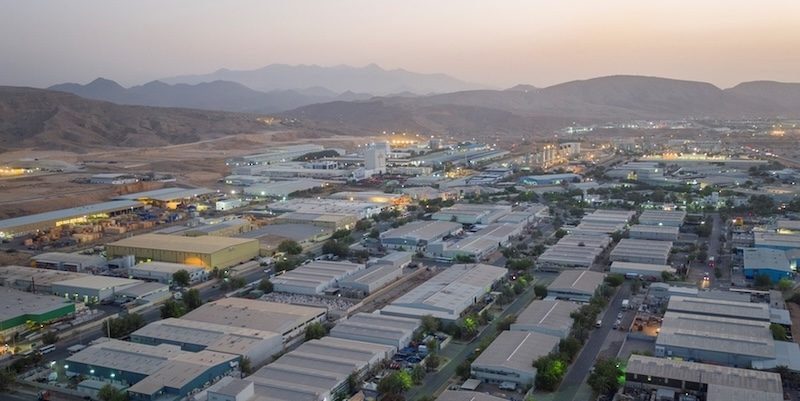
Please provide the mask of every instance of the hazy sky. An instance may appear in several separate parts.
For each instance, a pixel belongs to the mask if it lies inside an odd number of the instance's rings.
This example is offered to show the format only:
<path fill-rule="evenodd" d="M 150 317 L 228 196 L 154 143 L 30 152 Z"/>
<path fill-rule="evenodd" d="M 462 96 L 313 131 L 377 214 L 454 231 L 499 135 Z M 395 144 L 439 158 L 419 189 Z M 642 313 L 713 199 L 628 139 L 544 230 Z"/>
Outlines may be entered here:
<path fill-rule="evenodd" d="M 725 88 L 741 81 L 764 79 L 800 82 L 800 0 L 529 0 L 525 1 L 411 0 L 352 0 L 210 1 L 204 0 L 68 1 L 0 0 L 0 84 L 42 86 L 68 81 L 84 83 L 100 75 L 130 85 L 174 75 L 210 72 L 219 68 L 251 69 L 274 63 L 331 65 L 344 64 L 360 66 L 374 62 L 385 68 L 401 68 L 421 72 L 443 72 L 465 80 L 501 87 L 522 83 L 544 86 L 565 81 L 614 74 L 640 74 L 709 81 Z"/>

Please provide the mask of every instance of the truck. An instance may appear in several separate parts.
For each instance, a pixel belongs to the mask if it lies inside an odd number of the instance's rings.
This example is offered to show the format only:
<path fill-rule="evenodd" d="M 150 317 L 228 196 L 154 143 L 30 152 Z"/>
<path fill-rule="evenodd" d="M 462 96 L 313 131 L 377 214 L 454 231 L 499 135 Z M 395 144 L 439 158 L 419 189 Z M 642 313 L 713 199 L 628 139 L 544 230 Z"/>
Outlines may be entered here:
<path fill-rule="evenodd" d="M 621 307 L 626 310 L 630 308 L 630 303 L 629 299 L 623 299 L 622 302 Z"/>

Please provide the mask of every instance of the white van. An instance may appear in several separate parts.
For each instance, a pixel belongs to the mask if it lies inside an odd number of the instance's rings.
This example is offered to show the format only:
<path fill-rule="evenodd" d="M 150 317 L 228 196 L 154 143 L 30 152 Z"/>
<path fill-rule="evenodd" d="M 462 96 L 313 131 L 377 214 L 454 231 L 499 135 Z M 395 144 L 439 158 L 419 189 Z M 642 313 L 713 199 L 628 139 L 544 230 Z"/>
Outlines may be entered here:
<path fill-rule="evenodd" d="M 600 328 L 602 325 L 602 320 L 597 320 L 596 324 L 595 325 L 596 328 Z"/>

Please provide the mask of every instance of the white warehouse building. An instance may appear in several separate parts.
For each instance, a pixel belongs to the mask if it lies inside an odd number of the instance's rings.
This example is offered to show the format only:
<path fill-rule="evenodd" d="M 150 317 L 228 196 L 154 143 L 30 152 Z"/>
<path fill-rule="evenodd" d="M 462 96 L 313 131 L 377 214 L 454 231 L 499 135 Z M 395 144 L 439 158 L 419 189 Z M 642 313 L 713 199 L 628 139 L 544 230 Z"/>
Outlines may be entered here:
<path fill-rule="evenodd" d="M 624 238 L 620 241 L 610 254 L 610 260 L 637 263 L 654 264 L 667 265 L 672 247 L 672 242 L 668 241 L 662 241 L 635 239 Z"/>

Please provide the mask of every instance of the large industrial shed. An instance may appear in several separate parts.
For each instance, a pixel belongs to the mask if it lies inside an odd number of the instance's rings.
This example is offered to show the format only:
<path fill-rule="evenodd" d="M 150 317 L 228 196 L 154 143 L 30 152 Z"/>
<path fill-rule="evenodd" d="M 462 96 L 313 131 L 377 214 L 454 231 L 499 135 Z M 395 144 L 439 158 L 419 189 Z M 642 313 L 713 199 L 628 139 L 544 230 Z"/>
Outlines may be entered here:
<path fill-rule="evenodd" d="M 574 322 L 571 314 L 581 308 L 579 304 L 572 302 L 556 300 L 538 300 L 533 302 L 517 316 L 516 321 L 510 327 L 510 331 L 531 331 L 558 337 L 565 338 L 569 335 Z"/>
<path fill-rule="evenodd" d="M 145 207 L 143 203 L 131 201 L 111 201 L 72 208 L 0 220 L 0 239 L 45 230 L 66 224 L 80 224 L 85 223 L 95 218 L 106 218 L 121 214 L 132 213 Z"/>
<path fill-rule="evenodd" d="M 204 281 L 208 278 L 208 272 L 205 268 L 201 267 L 183 264 L 163 262 L 144 262 L 136 265 L 128 269 L 128 274 L 131 278 L 149 281 L 156 281 L 165 284 L 172 284 L 174 274 L 179 271 L 184 270 L 189 274 L 189 279 L 190 285 Z"/>
<path fill-rule="evenodd" d="M 137 261 L 155 261 L 193 265 L 211 269 L 215 268 L 224 269 L 247 261 L 259 256 L 259 241 L 252 239 L 246 239 L 210 236 L 192 237 L 158 234 L 145 234 L 128 238 L 106 245 L 106 249 L 109 259 L 130 255 L 134 255 Z"/>
<path fill-rule="evenodd" d="M 605 249 L 611 244 L 612 240 L 610 236 L 601 234 L 591 234 L 571 233 L 561 238 L 558 242 L 559 245 L 571 245 Z"/>
<path fill-rule="evenodd" d="M 203 350 L 225 353 L 249 358 L 254 365 L 259 365 L 267 361 L 273 355 L 282 351 L 283 347 L 282 335 L 273 332 L 247 328 L 181 319 L 170 318 L 153 322 L 131 334 L 131 342 L 150 345 L 168 344 L 179 345 L 184 351 L 197 352 Z"/>
<path fill-rule="evenodd" d="M 414 332 L 420 327 L 420 319 L 406 318 L 376 314 L 358 313 L 345 320 L 339 321 L 329 333 L 332 337 L 393 346 L 397 349 L 401 349 L 409 344 L 413 338 Z"/>
<path fill-rule="evenodd" d="M 611 252 L 609 257 L 611 261 L 617 261 L 637 263 L 654 264 L 667 265 L 672 247 L 672 242 L 668 241 L 658 241 L 626 238 L 621 240 Z"/>
<path fill-rule="evenodd" d="M 49 252 L 34 256 L 30 259 L 34 261 L 37 268 L 42 268 L 78 272 L 82 272 L 98 268 L 107 268 L 107 260 L 101 256 L 91 255 L 85 255 L 73 253 Z"/>
<path fill-rule="evenodd" d="M 352 293 L 356 295 L 363 296 L 370 294 L 384 287 L 399 278 L 402 273 L 402 269 L 391 265 L 376 265 L 360 271 L 343 280 L 338 282 L 338 287 L 345 291 Z"/>
<path fill-rule="evenodd" d="M 16 332 L 25 328 L 28 321 L 41 324 L 70 315 L 75 312 L 75 304 L 66 301 L 62 298 L 48 295 L 41 295 L 24 292 L 0 286 L 0 341 L 8 342 Z"/>
<path fill-rule="evenodd" d="M 549 335 L 536 332 L 510 331 L 503 331 L 478 357 L 471 365 L 471 372 L 474 377 L 484 382 L 496 384 L 507 382 L 513 383 L 522 388 L 532 385 L 536 381 L 537 369 L 532 366 L 534 361 L 556 350 L 560 341 L 559 337 Z"/>
<path fill-rule="evenodd" d="M 363 375 L 365 371 L 392 356 L 393 346 L 347 340 L 328 336 L 317 340 L 312 340 L 304 343 L 294 350 L 282 356 L 274 362 L 260 369 L 243 380 L 254 382 L 254 392 L 257 396 L 272 400 L 331 400 L 335 394 L 346 386 L 348 377 L 354 373 L 358 376 Z"/>
<path fill-rule="evenodd" d="M 687 214 L 685 211 L 671 211 L 645 210 L 639 217 L 639 224 L 660 226 L 681 227 L 683 224 Z"/>
<path fill-rule="evenodd" d="M 653 277 L 660 278 L 665 271 L 673 274 L 677 271 L 669 265 L 647 264 L 615 261 L 611 263 L 610 271 L 611 273 L 624 275 L 631 274 L 635 274 L 644 277 Z"/>
<path fill-rule="evenodd" d="M 365 265 L 346 262 L 318 261 L 312 261 L 286 273 L 272 278 L 271 280 L 274 286 L 274 291 L 310 295 L 321 294 L 326 290 L 336 286 L 339 282 L 347 279 L 356 273 L 365 269 Z"/>
<path fill-rule="evenodd" d="M 108 276 L 92 275 L 82 277 L 59 282 L 52 284 L 52 290 L 54 295 L 63 296 L 64 298 L 78 301 L 86 303 L 94 303 L 112 300 L 123 290 L 133 287 L 142 283 L 142 281 Z"/>
<path fill-rule="evenodd" d="M 769 326 L 769 322 L 751 320 L 674 312 L 666 311 L 655 345 L 655 357 L 675 357 L 730 366 L 750 368 L 755 361 L 772 360 L 776 358 L 775 345 Z"/>
<path fill-rule="evenodd" d="M 664 241 L 677 241 L 679 234 L 679 227 L 671 226 L 647 225 L 639 224 L 630 227 L 629 232 L 629 237 L 635 239 L 655 240 Z"/>
<path fill-rule="evenodd" d="M 239 357 L 230 354 L 207 351 L 192 352 L 182 351 L 179 346 L 167 344 L 153 346 L 110 339 L 91 346 L 67 358 L 64 365 L 68 373 L 105 381 L 115 381 L 129 386 L 128 394 L 132 400 L 153 401 L 163 399 L 181 399 L 194 390 L 202 388 L 204 384 L 231 371 Z"/>
<path fill-rule="evenodd" d="M 387 315 L 417 318 L 427 315 L 431 315 L 444 320 L 456 321 L 469 306 L 476 303 L 486 294 L 491 291 L 493 285 L 505 277 L 507 270 L 499 267 L 482 264 L 461 264 L 452 266 L 406 293 L 381 310 L 381 315 Z"/>
<path fill-rule="evenodd" d="M 313 323 L 323 321 L 327 313 L 327 309 L 305 306 L 295 305 L 232 297 L 209 302 L 183 316 L 182 319 L 200 322 L 259 330 L 278 333 L 286 340 L 304 333 L 306 326 Z"/>
<path fill-rule="evenodd" d="M 562 244 L 560 242 L 544 250 L 546 251 L 537 258 L 537 267 L 542 270 L 555 270 L 567 268 L 580 268 L 587 269 L 591 267 L 599 255 L 603 252 L 602 248 L 593 247 L 568 244 Z"/>
<path fill-rule="evenodd" d="M 423 248 L 429 243 L 440 240 L 445 237 L 461 232 L 463 228 L 461 224 L 447 221 L 417 221 L 380 233 L 381 244 L 386 247 L 395 249 L 402 248 L 410 250 L 414 250 L 418 248 Z"/>
<path fill-rule="evenodd" d="M 85 273 L 81 273 L 46 269 L 41 269 L 23 266 L 12 266 L 0 266 L 0 286 L 12 288 L 23 291 L 46 294 L 53 294 L 52 287 L 53 283 L 89 276 Z"/>
<path fill-rule="evenodd" d="M 731 301 L 724 300 L 693 297 L 675 296 L 671 296 L 667 307 L 667 311 L 712 316 L 737 318 L 767 322 L 771 321 L 770 320 L 769 304 Z"/>
<path fill-rule="evenodd" d="M 605 275 L 602 273 L 586 270 L 565 270 L 558 275 L 548 287 L 548 297 L 559 299 L 581 302 L 588 302 L 593 297 L 595 292 L 603 283 Z"/>
<path fill-rule="evenodd" d="M 589 223 L 618 223 L 627 224 L 635 216 L 636 212 L 627 210 L 615 210 L 599 209 L 589 214 L 584 216 L 581 221 Z"/>
<path fill-rule="evenodd" d="M 761 249 L 755 248 L 748 248 L 743 250 L 743 270 L 745 278 L 749 279 L 753 279 L 757 276 L 762 275 L 767 275 L 774 284 L 784 278 L 789 279 L 793 279 L 795 274 L 795 270 L 793 270 L 785 251 L 774 249 L 765 248 Z"/>

